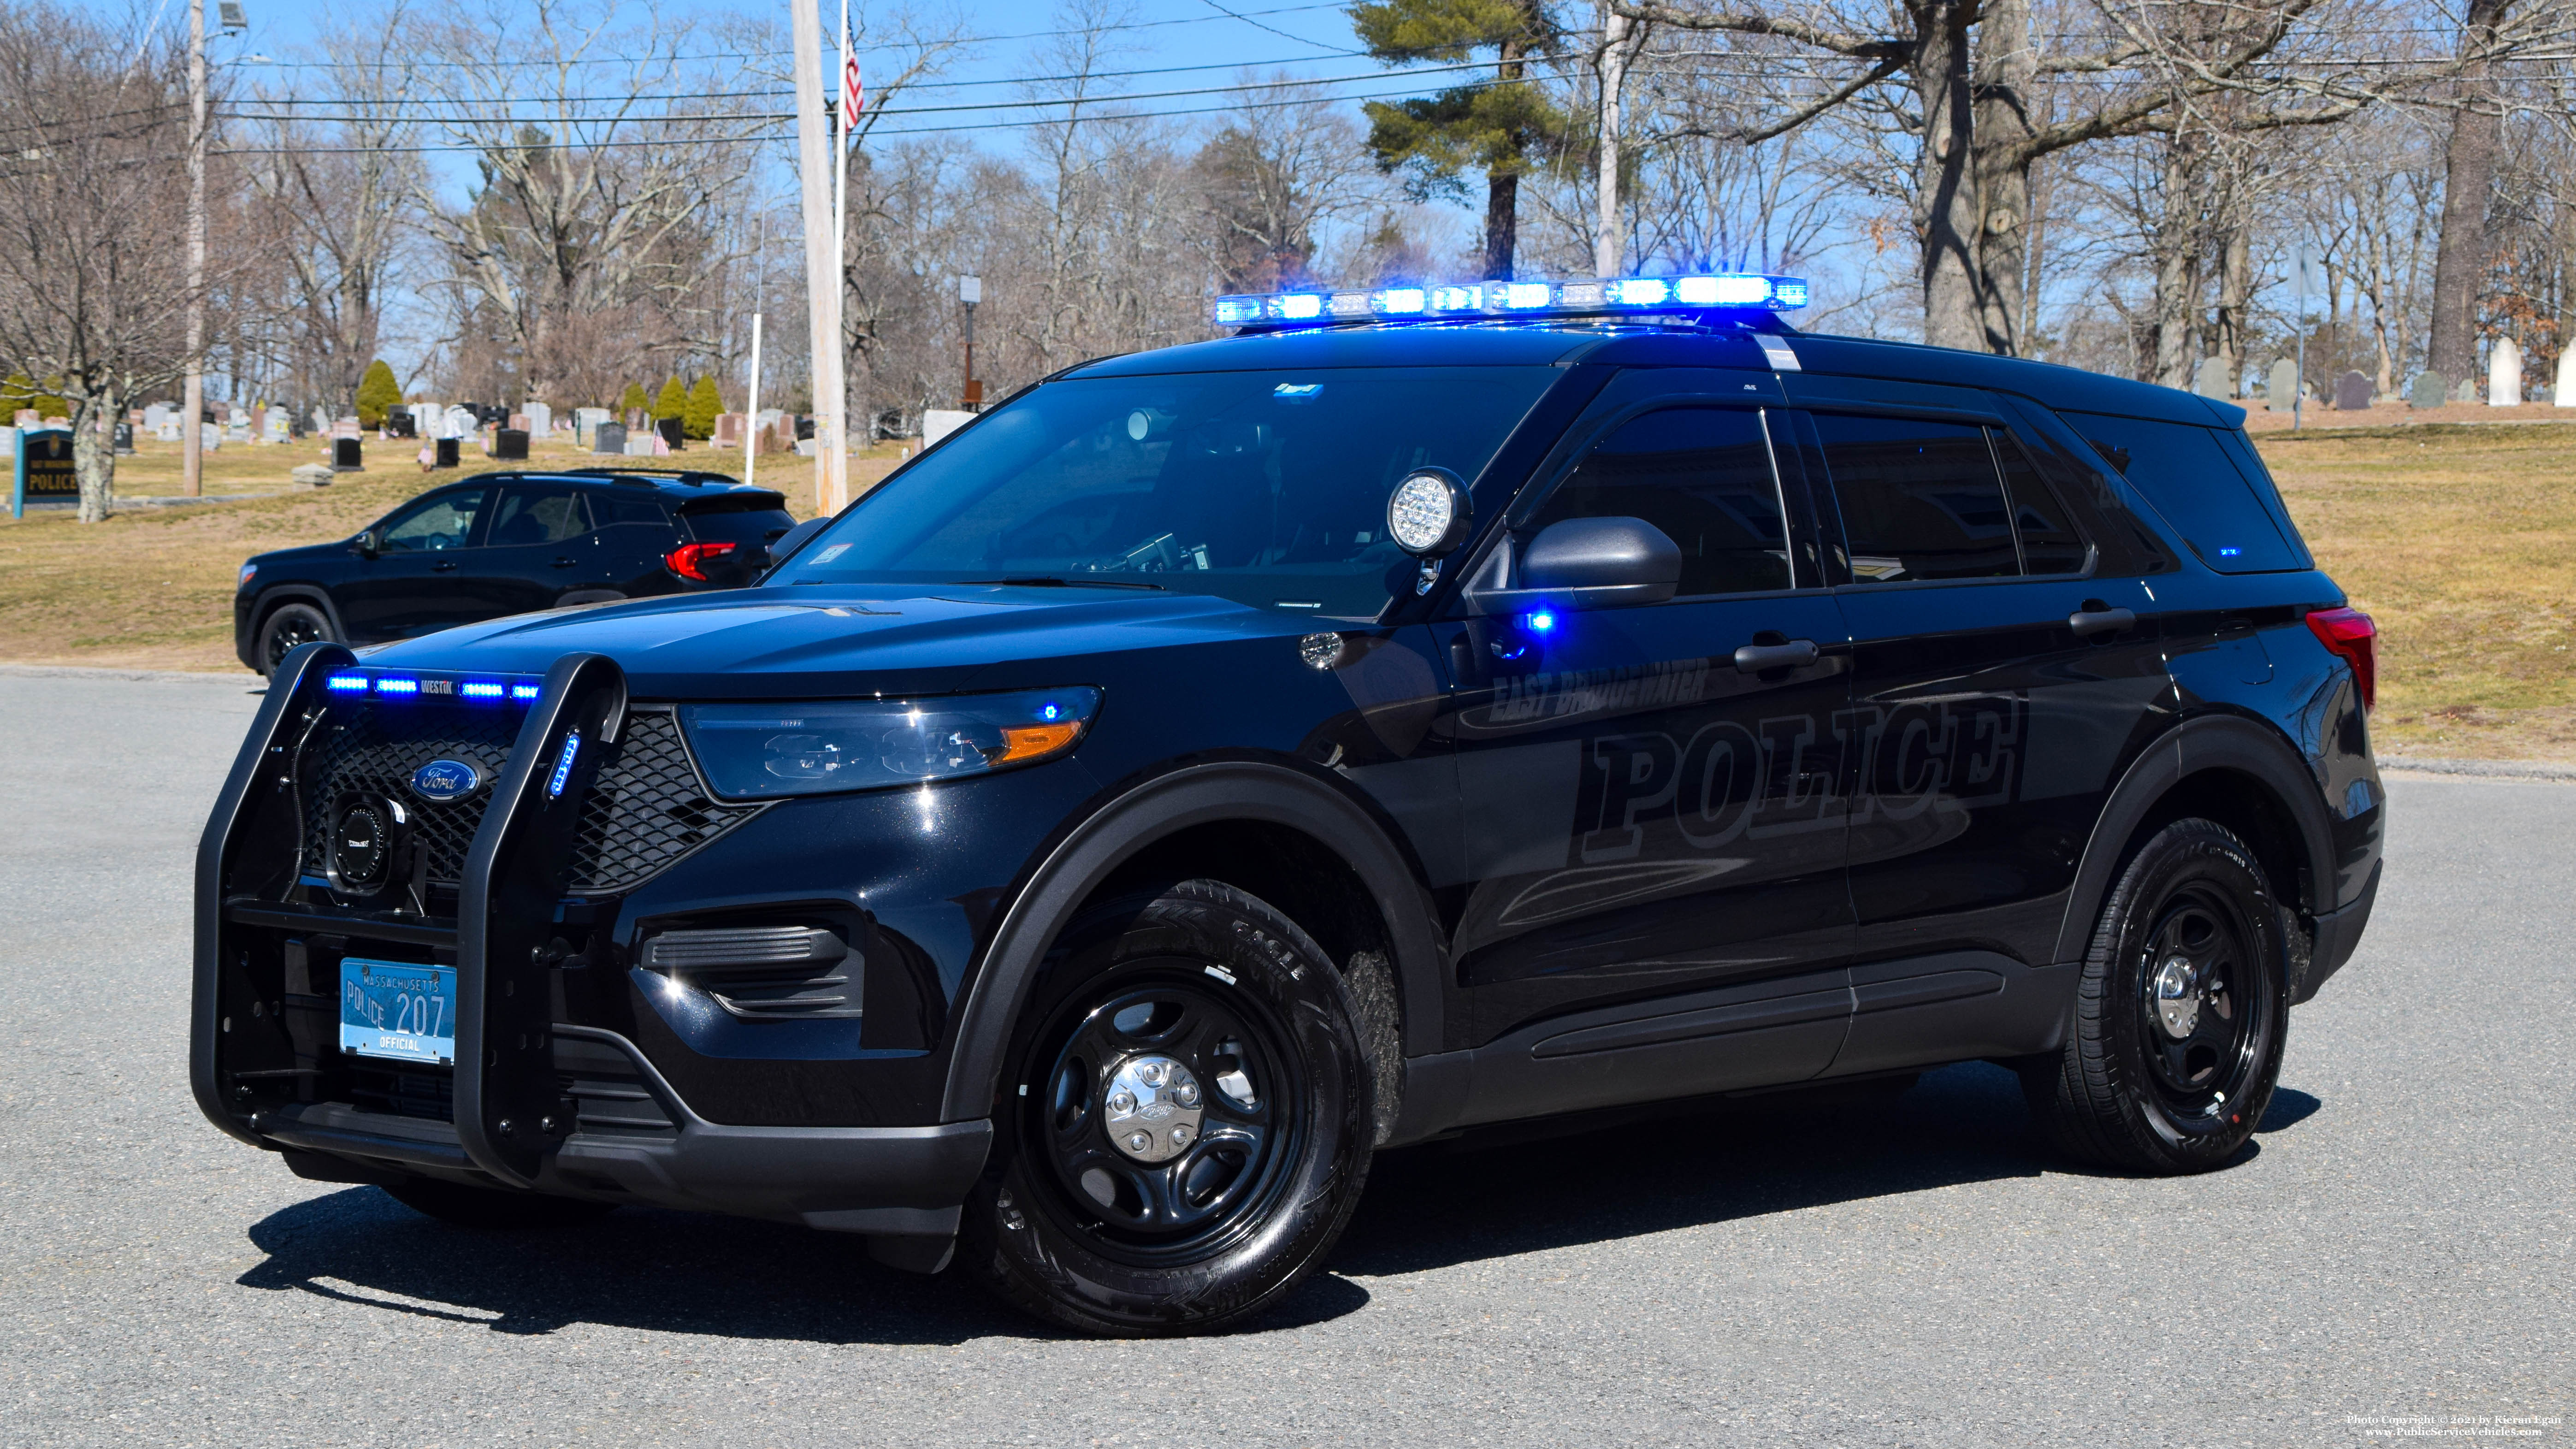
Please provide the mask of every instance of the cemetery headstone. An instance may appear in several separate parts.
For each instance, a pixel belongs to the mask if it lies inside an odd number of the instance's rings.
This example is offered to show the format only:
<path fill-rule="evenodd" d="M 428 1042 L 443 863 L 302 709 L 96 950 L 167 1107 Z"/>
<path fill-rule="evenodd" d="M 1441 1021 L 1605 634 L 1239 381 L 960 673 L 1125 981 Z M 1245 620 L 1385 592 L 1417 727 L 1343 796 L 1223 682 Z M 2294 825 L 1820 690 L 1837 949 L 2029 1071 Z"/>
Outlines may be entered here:
<path fill-rule="evenodd" d="M 621 422 L 605 421 L 598 424 L 593 430 L 593 452 L 599 455 L 621 456 L 625 454 L 628 435 L 628 428 Z"/>
<path fill-rule="evenodd" d="M 2495 407 L 2519 406 L 2522 401 L 2522 355 L 2518 344 L 2509 336 L 2496 338 L 2489 354 L 2488 405 Z"/>
<path fill-rule="evenodd" d="M 362 442 L 356 435 L 333 438 L 333 469 L 339 472 L 364 471 L 363 463 Z"/>
<path fill-rule="evenodd" d="M 461 439 L 473 433 L 479 424 L 479 420 L 474 409 L 466 405 L 458 404 L 449 406 L 445 413 L 443 436 Z"/>
<path fill-rule="evenodd" d="M 2299 368 L 2295 361 L 2285 358 L 2276 361 L 2267 372 L 2267 396 L 2270 409 L 2275 412 L 2289 412 L 2296 401 L 2300 384 Z"/>
<path fill-rule="evenodd" d="M 2553 404 L 2561 408 L 2576 407 L 2576 347 L 2563 348 L 2558 360 L 2555 385 L 2551 394 Z"/>
<path fill-rule="evenodd" d="M 153 430 L 156 440 L 167 443 L 178 443 L 181 439 L 181 426 L 179 421 L 174 415 L 166 418 Z"/>
<path fill-rule="evenodd" d="M 461 449 L 460 440 L 451 436 L 434 440 L 434 466 L 438 468 L 455 468 L 461 465 Z"/>
<path fill-rule="evenodd" d="M 500 426 L 523 433 L 531 431 L 531 420 L 526 414 L 510 414 L 502 421 Z"/>
<path fill-rule="evenodd" d="M 210 421 L 200 422 L 200 444 L 202 451 L 209 452 L 219 451 L 223 442 L 223 431 L 218 425 Z"/>
<path fill-rule="evenodd" d="M 272 408 L 267 411 L 264 421 L 264 439 L 269 444 L 282 445 L 290 441 L 290 419 L 283 408 Z"/>
<path fill-rule="evenodd" d="M 715 420 L 710 446 L 721 448 L 737 448 L 742 446 L 747 419 L 740 413 L 722 413 Z"/>
<path fill-rule="evenodd" d="M 629 431 L 625 436 L 624 451 L 628 457 L 654 457 L 659 440 L 658 435 L 648 430 Z"/>
<path fill-rule="evenodd" d="M 115 425 L 113 432 L 113 453 L 119 456 L 129 456 L 135 454 L 134 437 L 134 427 L 131 423 L 121 422 Z"/>
<path fill-rule="evenodd" d="M 529 455 L 529 432 L 520 428 L 502 428 L 495 431 L 493 455 L 496 459 L 508 461 L 525 461 Z"/>
<path fill-rule="evenodd" d="M 328 435 L 332 420 L 326 409 L 318 405 L 311 410 L 311 416 L 313 431 Z"/>
<path fill-rule="evenodd" d="M 17 446 L 17 440 L 21 435 L 21 431 L 14 427 L 0 429 L 0 458 L 15 458 Z"/>
<path fill-rule="evenodd" d="M 533 438 L 546 439 L 552 436 L 554 425 L 550 405 L 532 402 L 526 406 L 527 429 Z"/>
<path fill-rule="evenodd" d="M 593 444 L 597 428 L 611 420 L 612 414 L 607 408 L 585 407 L 576 410 L 574 416 L 576 439 L 580 445 L 589 446 Z"/>
<path fill-rule="evenodd" d="M 671 453 L 684 451 L 684 419 L 674 418 L 657 419 L 656 432 Z"/>
<path fill-rule="evenodd" d="M 2228 366 L 2223 359 L 2211 357 L 2202 359 L 2195 371 L 2193 391 L 2203 397 L 2224 401 L 2231 397 L 2233 389 Z"/>
<path fill-rule="evenodd" d="M 310 463 L 293 468 L 290 475 L 295 482 L 310 487 L 328 487 L 335 475 L 332 467 L 324 464 Z"/>
<path fill-rule="evenodd" d="M 2334 399 L 2336 409 L 2342 411 L 2366 411 L 2371 405 L 2373 394 L 2372 379 L 2357 371 L 2348 371 L 2336 381 Z"/>
<path fill-rule="evenodd" d="M 418 437 L 418 431 L 415 418 L 409 412 L 389 411 L 386 418 L 385 432 L 389 437 L 407 439 Z"/>
<path fill-rule="evenodd" d="M 2463 377 L 2454 383 L 2449 394 L 2449 401 L 2456 403 L 2468 403 L 2476 401 L 2478 396 L 2478 386 L 2475 377 Z"/>
<path fill-rule="evenodd" d="M 2448 399 L 2450 382 L 2441 372 L 2429 369 L 2415 375 L 2408 386 L 2407 399 L 2410 409 L 2425 410 L 2441 407 Z"/>
<path fill-rule="evenodd" d="M 149 430 L 157 434 L 171 413 L 171 409 L 164 404 L 156 403 L 146 407 L 144 411 L 143 424 Z"/>

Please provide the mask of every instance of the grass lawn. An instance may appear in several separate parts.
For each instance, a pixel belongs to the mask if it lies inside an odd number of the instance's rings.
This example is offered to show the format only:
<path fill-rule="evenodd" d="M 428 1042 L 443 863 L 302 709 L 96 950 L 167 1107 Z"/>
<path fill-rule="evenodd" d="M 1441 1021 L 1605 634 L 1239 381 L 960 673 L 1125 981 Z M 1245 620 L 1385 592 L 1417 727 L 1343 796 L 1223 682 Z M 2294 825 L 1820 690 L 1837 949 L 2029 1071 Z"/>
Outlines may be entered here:
<path fill-rule="evenodd" d="M 2382 629 L 2377 742 L 2384 752 L 2576 761 L 2576 422 L 2505 426 L 2441 424 L 2256 433 L 2258 441 L 2317 557 Z M 345 537 L 430 484 L 402 451 L 371 444 L 374 469 L 318 490 L 295 488 L 287 471 L 318 456 L 319 445 L 226 448 L 208 458 L 207 493 L 266 495 L 238 502 L 130 509 L 85 529 L 66 511 L 33 512 L 21 523 L 0 514 L 0 661 L 231 671 L 231 595 L 239 562 L 260 550 Z M 148 441 L 117 469 L 121 497 L 177 493 L 177 446 Z M 812 513 L 810 462 L 764 457 L 765 480 L 785 490 L 799 518 Z M 855 481 L 871 485 L 897 462 L 898 450 L 882 447 L 856 462 Z M 538 445 L 533 463 L 569 467 L 590 459 L 567 445 Z M 707 451 L 680 460 L 738 473 L 739 453 Z"/>

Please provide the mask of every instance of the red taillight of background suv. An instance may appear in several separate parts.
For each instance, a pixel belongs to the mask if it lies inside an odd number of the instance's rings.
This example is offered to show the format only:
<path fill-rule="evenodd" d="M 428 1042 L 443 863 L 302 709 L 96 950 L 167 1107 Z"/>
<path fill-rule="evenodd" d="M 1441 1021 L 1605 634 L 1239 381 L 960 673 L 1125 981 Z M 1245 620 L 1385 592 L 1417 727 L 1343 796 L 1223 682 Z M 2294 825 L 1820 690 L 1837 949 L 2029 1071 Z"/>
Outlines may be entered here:
<path fill-rule="evenodd" d="M 732 553 L 738 544 L 728 541 L 714 542 L 695 542 L 682 545 L 663 556 L 663 563 L 680 578 L 702 582 L 712 582 L 701 566 L 708 559 Z"/>
<path fill-rule="evenodd" d="M 2353 669 L 2359 694 L 2365 710 L 2375 708 L 2375 659 L 2376 627 L 2369 615 L 2353 609 L 2344 607 L 2310 612 L 2306 618 L 2307 625 L 2324 646 L 2350 663 Z"/>

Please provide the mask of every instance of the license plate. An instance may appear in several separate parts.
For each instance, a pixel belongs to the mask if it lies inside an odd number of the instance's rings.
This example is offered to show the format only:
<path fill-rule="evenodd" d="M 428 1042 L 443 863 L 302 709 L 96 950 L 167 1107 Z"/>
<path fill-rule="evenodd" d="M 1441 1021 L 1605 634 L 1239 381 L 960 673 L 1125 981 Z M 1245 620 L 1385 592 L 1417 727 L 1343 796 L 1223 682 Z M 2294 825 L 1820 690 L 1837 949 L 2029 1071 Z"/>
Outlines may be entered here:
<path fill-rule="evenodd" d="M 346 957 L 341 961 L 341 1051 L 360 1055 L 425 1063 L 450 1064 L 455 1059 L 456 971 L 449 967 Z"/>

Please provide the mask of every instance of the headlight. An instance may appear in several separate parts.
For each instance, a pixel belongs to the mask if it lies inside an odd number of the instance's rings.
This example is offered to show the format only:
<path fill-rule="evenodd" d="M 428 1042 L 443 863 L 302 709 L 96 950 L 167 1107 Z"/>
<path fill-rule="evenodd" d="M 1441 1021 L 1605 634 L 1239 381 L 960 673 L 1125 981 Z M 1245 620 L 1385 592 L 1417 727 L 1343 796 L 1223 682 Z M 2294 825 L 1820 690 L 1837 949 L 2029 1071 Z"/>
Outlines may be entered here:
<path fill-rule="evenodd" d="M 1078 686 L 1051 690 L 899 700 L 840 701 L 782 704 L 706 704 L 681 706 L 680 716 L 692 747 L 718 795 L 737 798 L 853 791 L 979 774 L 1052 758 L 1073 749 L 1096 713 L 1101 695 L 1097 688 Z"/>
<path fill-rule="evenodd" d="M 258 571 L 258 566 L 254 563 L 245 563 L 240 569 L 237 582 L 237 590 L 246 590 L 253 584 Z"/>

